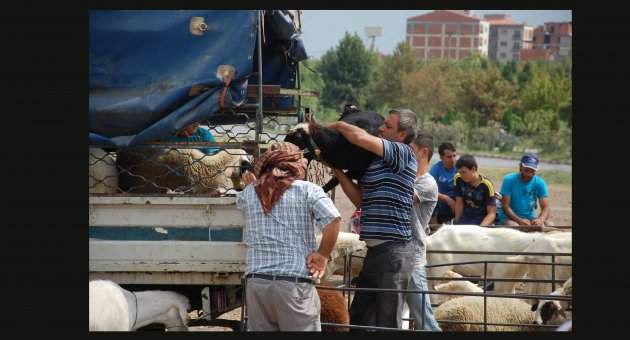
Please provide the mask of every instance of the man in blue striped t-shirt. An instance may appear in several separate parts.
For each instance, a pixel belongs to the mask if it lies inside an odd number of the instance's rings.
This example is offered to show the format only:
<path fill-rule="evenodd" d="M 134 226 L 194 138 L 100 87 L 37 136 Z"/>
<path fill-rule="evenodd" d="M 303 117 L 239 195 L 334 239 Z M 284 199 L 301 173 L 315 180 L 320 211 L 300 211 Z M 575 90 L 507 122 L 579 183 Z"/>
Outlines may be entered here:
<path fill-rule="evenodd" d="M 328 126 L 341 132 L 348 141 L 378 155 L 368 167 L 363 178 L 356 184 L 347 177 L 344 172 L 338 169 L 333 170 L 343 190 L 356 207 L 361 209 L 360 226 L 360 239 L 366 242 L 368 249 L 357 283 L 357 288 L 379 288 L 403 290 L 407 288 L 414 261 L 414 249 L 411 239 L 411 213 L 413 202 L 413 186 L 418 165 L 413 151 L 408 144 L 414 139 L 417 126 L 417 116 L 409 109 L 395 109 L 390 111 L 383 124 L 379 129 L 380 137 L 372 136 L 361 128 L 339 121 Z M 404 301 L 404 293 L 374 292 L 356 291 L 350 310 L 350 323 L 354 325 L 372 325 L 381 327 L 402 328 L 402 308 Z"/>

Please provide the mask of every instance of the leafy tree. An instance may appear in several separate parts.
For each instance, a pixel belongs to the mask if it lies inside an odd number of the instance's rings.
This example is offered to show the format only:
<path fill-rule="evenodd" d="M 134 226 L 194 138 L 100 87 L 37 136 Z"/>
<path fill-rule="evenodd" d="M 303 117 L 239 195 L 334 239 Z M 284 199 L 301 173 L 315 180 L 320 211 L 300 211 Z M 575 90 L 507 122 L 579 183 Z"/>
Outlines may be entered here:
<path fill-rule="evenodd" d="M 482 60 L 486 59 L 475 53 L 468 56 L 460 62 L 458 76 L 457 90 L 456 94 L 457 102 L 455 106 L 456 109 L 465 113 L 472 127 L 483 126 L 487 125 L 491 121 L 501 121 L 502 116 L 506 109 L 518 107 L 517 88 L 509 82 L 502 78 L 498 68 L 486 63 L 488 68 L 484 70 Z"/>
<path fill-rule="evenodd" d="M 420 68 L 421 62 L 414 51 L 404 42 L 400 42 L 396 46 L 391 56 L 385 56 L 382 64 L 377 73 L 376 78 L 370 87 L 370 97 L 374 98 L 377 106 L 386 106 L 391 108 L 404 106 L 403 101 L 403 80 L 408 75 Z"/>
<path fill-rule="evenodd" d="M 417 70 L 413 71 L 402 78 L 402 89 L 399 101 L 403 107 L 407 107 L 417 113 L 421 122 L 430 119 L 442 120 L 448 112 L 453 110 L 456 99 L 455 97 L 456 93 L 453 88 L 455 69 L 452 63 L 446 60 L 429 61 Z"/>
<path fill-rule="evenodd" d="M 375 72 L 378 66 L 378 58 L 376 54 L 367 50 L 362 40 L 356 33 L 351 36 L 347 31 L 344 36 L 340 41 L 338 46 L 330 49 L 323 55 L 319 64 L 319 68 L 324 83 L 324 87 L 320 98 L 322 105 L 328 108 L 337 108 L 344 103 L 350 102 L 358 104 L 366 109 L 365 105 L 367 102 L 367 89 L 374 77 Z"/>

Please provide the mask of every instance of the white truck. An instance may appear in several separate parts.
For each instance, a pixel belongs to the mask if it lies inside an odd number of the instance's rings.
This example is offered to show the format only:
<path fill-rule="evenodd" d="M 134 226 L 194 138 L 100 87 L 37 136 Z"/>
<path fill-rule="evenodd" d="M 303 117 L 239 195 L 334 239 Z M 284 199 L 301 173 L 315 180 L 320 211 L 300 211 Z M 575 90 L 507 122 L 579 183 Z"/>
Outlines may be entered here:
<path fill-rule="evenodd" d="M 115 164 L 116 174 L 98 178 L 90 171 L 89 218 L 89 279 L 109 279 L 132 291 L 150 289 L 175 290 L 188 296 L 193 310 L 203 311 L 199 318 L 211 323 L 220 315 L 242 305 L 241 281 L 245 270 L 244 216 L 236 209 L 234 191 L 221 190 L 218 196 L 195 193 L 188 187 L 170 188 L 156 177 L 138 176 L 137 169 L 160 162 L 159 157 L 188 148 L 212 147 L 223 150 L 244 149 L 254 162 L 269 143 L 282 139 L 289 126 L 309 119 L 310 111 L 302 106 L 302 96 L 318 94 L 300 88 L 300 61 L 307 57 L 299 48 L 299 12 L 291 11 L 90 11 L 90 148 L 104 150 L 104 155 L 90 158 L 90 168 L 101 162 Z M 201 127 L 211 131 L 218 142 L 156 142 L 161 136 L 170 135 L 194 121 L 202 121 Z M 311 162 L 308 173 L 309 180 L 322 184 L 327 173 L 321 163 Z M 133 149 L 142 160 L 133 165 L 121 163 L 122 153 Z M 183 168 L 171 164 L 163 169 L 166 174 L 181 178 Z M 355 248 L 336 251 L 333 257 L 349 254 Z M 135 186 L 123 183 L 133 177 Z M 95 190 L 103 183 L 107 190 Z M 193 159 L 191 163 L 204 163 L 198 159 Z M 237 44 L 231 49 L 225 43 Z"/>

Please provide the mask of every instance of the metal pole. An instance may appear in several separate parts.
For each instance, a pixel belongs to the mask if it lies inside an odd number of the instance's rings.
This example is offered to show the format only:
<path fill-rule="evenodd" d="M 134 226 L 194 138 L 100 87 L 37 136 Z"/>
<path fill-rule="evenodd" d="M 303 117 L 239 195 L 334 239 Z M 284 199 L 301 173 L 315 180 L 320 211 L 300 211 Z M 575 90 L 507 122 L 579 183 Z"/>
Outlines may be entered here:
<path fill-rule="evenodd" d="M 304 115 L 302 101 L 302 95 L 298 94 L 298 113 L 297 111 L 298 117 L 298 122 L 301 123 L 304 121 Z M 300 93 L 302 88 L 301 83 L 301 63 L 297 61 L 297 68 L 296 77 L 298 93 Z"/>
<path fill-rule="evenodd" d="M 258 66 L 258 105 L 256 113 L 256 128 L 255 139 L 258 143 L 260 140 L 260 135 L 262 134 L 263 118 L 263 82 L 262 59 L 262 22 L 264 19 L 262 10 L 259 10 L 259 18 L 257 26 L 257 44 Z"/>

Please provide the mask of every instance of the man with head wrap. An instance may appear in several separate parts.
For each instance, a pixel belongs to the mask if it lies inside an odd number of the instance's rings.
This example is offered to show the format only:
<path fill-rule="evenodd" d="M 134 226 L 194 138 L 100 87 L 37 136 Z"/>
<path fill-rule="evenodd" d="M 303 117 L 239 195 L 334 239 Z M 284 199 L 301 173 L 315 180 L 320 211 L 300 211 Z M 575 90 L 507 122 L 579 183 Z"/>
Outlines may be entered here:
<path fill-rule="evenodd" d="M 236 207 L 242 211 L 246 219 L 245 239 L 247 244 L 246 271 L 246 299 L 248 314 L 248 328 L 252 331 L 321 331 L 320 316 L 320 301 L 312 280 L 322 278 L 329 257 L 335 244 L 339 230 L 340 215 L 332 201 L 317 184 L 304 181 L 307 163 L 298 147 L 289 142 L 279 142 L 271 145 L 270 149 L 261 156 L 255 166 L 253 173 L 246 173 L 243 177 L 246 184 L 245 189 L 237 194 Z M 323 232 L 321 243 L 318 249 L 314 226 Z"/>

